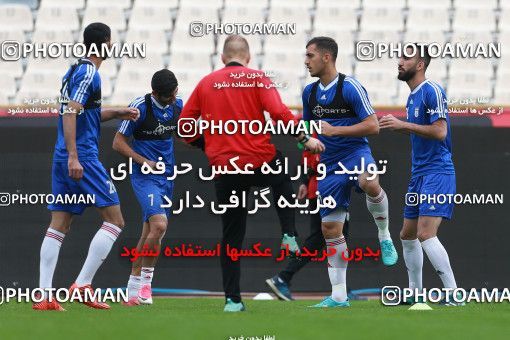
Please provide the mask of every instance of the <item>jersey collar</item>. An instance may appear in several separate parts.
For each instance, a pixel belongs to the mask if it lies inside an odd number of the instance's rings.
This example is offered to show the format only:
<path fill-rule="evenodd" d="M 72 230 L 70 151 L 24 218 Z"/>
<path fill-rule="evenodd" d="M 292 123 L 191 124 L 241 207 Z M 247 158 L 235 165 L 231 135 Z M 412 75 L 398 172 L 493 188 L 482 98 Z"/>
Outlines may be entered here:
<path fill-rule="evenodd" d="M 416 92 L 429 80 L 427 79 L 426 79 L 416 87 L 411 93 L 412 94 L 418 93 Z"/>
<path fill-rule="evenodd" d="M 159 104 L 155 98 L 151 95 L 151 99 L 154 105 L 160 109 L 164 110 L 170 106 L 168 105 L 164 106 L 164 107 L 160 104 Z"/>
<path fill-rule="evenodd" d="M 326 91 L 328 90 L 337 83 L 338 83 L 339 77 L 339 75 L 337 75 L 335 79 L 328 84 L 325 88 L 319 80 L 319 87 L 321 91 Z"/>

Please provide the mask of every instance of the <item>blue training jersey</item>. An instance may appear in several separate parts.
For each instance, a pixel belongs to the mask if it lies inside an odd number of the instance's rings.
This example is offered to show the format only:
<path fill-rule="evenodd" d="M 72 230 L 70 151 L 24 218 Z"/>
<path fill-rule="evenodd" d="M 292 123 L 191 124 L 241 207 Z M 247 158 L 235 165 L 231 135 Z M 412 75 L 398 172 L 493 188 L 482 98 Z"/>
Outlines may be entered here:
<path fill-rule="evenodd" d="M 447 124 L 447 134 L 445 140 L 441 141 L 436 139 L 427 138 L 411 133 L 410 137 L 412 146 L 412 177 L 438 173 L 449 174 L 455 174 L 452 158 L 450 124 L 445 92 L 440 85 L 427 79 L 415 88 L 409 95 L 406 106 L 407 121 L 411 123 L 422 125 L 430 125 L 439 119 L 445 119 Z"/>
<path fill-rule="evenodd" d="M 359 123 L 369 116 L 375 113 L 368 98 L 367 92 L 361 84 L 354 78 L 346 76 L 344 80 L 342 90 L 343 100 L 353 108 L 356 117 L 340 117 L 336 119 L 325 119 L 315 116 L 311 111 L 309 105 L 312 88 L 314 83 L 308 84 L 305 88 L 302 95 L 303 107 L 303 119 L 308 121 L 311 120 L 324 120 L 333 126 L 351 126 Z M 366 137 L 340 137 L 338 136 L 330 137 L 319 135 L 319 140 L 325 145 L 326 149 L 321 155 L 321 162 L 325 164 L 335 164 L 356 151 L 365 149 L 369 151 L 368 141 Z M 319 83 L 316 94 L 316 98 L 319 105 L 329 105 L 333 100 L 337 91 L 339 77 L 337 76 L 331 83 L 325 86 Z"/>
<path fill-rule="evenodd" d="M 98 160 L 98 143 L 100 135 L 101 109 L 100 104 L 97 108 L 85 109 L 81 113 L 76 116 L 76 146 L 79 160 L 82 161 Z M 94 64 L 87 64 L 78 65 L 63 90 L 64 97 L 69 93 L 69 99 L 84 105 L 93 93 L 100 91 L 101 87 L 101 79 Z M 59 116 L 57 138 L 53 161 L 67 161 L 68 157 L 64 136 L 62 115 Z M 71 68 L 65 73 L 62 83 L 70 76 Z M 60 109 L 61 114 L 67 105 L 62 104 Z"/>
<path fill-rule="evenodd" d="M 152 161 L 157 161 L 160 156 L 165 164 L 166 170 L 165 174 L 169 175 L 173 174 L 173 167 L 175 163 L 174 156 L 174 138 L 163 140 L 138 140 L 133 138 L 132 145 L 133 150 L 144 157 Z M 140 126 L 145 119 L 147 114 L 144 95 L 135 99 L 129 106 L 138 108 L 140 112 L 140 117 L 136 122 L 125 120 L 119 125 L 118 132 L 128 137 L 133 135 L 134 131 Z M 171 120 L 174 114 L 173 109 L 173 105 L 162 106 L 151 96 L 153 112 L 156 119 L 162 122 L 166 122 Z M 133 173 L 137 174 L 141 174 L 141 165 L 133 162 Z M 177 98 L 175 105 L 182 110 L 183 106 L 183 99 Z"/>

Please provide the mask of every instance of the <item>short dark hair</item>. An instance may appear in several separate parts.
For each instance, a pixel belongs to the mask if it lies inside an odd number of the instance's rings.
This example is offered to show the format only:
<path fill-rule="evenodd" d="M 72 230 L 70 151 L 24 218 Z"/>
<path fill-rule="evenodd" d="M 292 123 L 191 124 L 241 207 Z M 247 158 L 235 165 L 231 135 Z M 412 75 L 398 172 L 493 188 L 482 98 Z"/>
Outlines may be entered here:
<path fill-rule="evenodd" d="M 310 40 L 307 44 L 306 47 L 308 47 L 313 44 L 315 44 L 318 50 L 322 52 L 328 52 L 332 54 L 333 60 L 336 60 L 338 53 L 338 45 L 335 40 L 329 37 L 319 36 L 320 37 L 315 37 Z"/>
<path fill-rule="evenodd" d="M 156 92 L 158 95 L 167 96 L 171 95 L 174 92 L 178 85 L 178 82 L 173 72 L 167 69 L 163 69 L 154 73 L 152 78 L 151 83 L 152 90 Z"/>
<path fill-rule="evenodd" d="M 111 30 L 109 26 L 103 23 L 96 22 L 88 25 L 85 29 L 83 33 L 83 39 L 86 50 L 90 52 L 90 48 L 94 43 L 98 51 L 101 51 L 101 45 L 111 39 Z"/>
<path fill-rule="evenodd" d="M 428 44 L 420 43 L 413 43 L 413 44 L 416 48 L 416 53 L 418 53 L 418 57 L 424 61 L 425 66 L 425 70 L 427 69 L 431 61 L 431 56 L 429 52 L 429 46 Z"/>

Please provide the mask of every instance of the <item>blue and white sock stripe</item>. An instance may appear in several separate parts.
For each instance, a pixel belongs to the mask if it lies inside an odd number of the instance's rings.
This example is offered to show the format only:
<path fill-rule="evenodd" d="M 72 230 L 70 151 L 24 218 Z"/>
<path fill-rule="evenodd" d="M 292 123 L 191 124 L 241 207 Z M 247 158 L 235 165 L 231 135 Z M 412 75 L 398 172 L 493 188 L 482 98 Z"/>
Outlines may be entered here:
<path fill-rule="evenodd" d="M 94 74 L 95 74 L 95 69 L 94 65 L 84 64 L 86 68 L 86 74 L 85 76 L 79 85 L 78 89 L 75 93 L 74 98 L 71 100 L 81 103 L 86 92 L 86 91 L 92 82 Z"/>
<path fill-rule="evenodd" d="M 438 106 L 436 109 L 440 118 L 445 118 L 446 120 L 446 113 L 444 109 L 444 101 L 443 97 L 442 92 L 438 84 L 431 81 L 428 81 L 435 93 Z"/>
<path fill-rule="evenodd" d="M 359 82 L 355 79 L 350 77 L 346 77 L 345 80 L 346 81 L 353 85 L 354 87 L 358 93 L 362 101 L 362 103 L 366 111 L 371 114 L 375 113 L 371 105 L 365 90 L 363 88 Z"/>

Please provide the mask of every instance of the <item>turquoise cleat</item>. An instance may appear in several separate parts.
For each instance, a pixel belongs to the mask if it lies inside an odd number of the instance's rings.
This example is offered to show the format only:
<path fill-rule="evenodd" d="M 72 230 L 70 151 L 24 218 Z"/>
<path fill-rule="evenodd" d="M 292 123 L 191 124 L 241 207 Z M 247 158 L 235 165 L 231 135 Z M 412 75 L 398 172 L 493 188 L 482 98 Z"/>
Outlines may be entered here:
<path fill-rule="evenodd" d="M 333 300 L 331 296 L 326 296 L 323 301 L 315 305 L 313 305 L 308 307 L 317 308 L 321 308 L 340 307 L 350 307 L 350 304 L 348 298 L 346 301 L 342 302 L 338 302 L 334 300 Z"/>
<path fill-rule="evenodd" d="M 289 236 L 288 234 L 284 233 L 282 239 L 281 245 L 281 249 L 286 249 L 288 245 L 289 252 L 294 254 L 300 251 L 300 249 L 297 243 L 296 238 L 295 236 Z"/>
<path fill-rule="evenodd" d="M 396 264 L 398 259 L 398 254 L 393 244 L 392 240 L 385 240 L 380 242 L 380 246 L 381 250 L 383 263 L 387 266 L 391 266 Z"/>
<path fill-rule="evenodd" d="M 227 298 L 227 301 L 224 308 L 224 312 L 240 312 L 245 311 L 245 307 L 243 302 L 236 303 L 234 302 L 229 298 Z"/>

